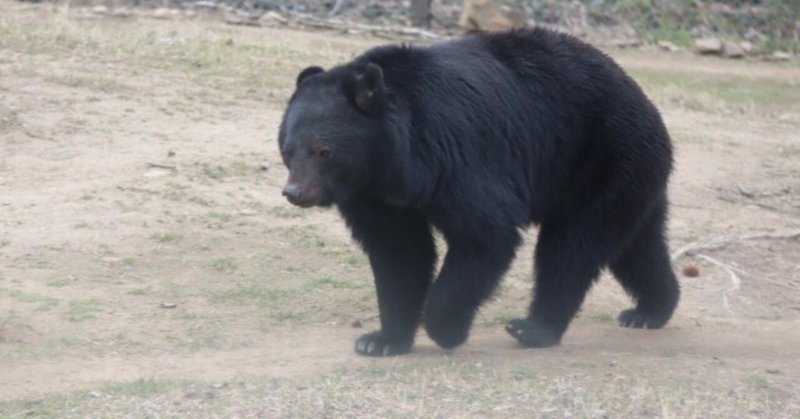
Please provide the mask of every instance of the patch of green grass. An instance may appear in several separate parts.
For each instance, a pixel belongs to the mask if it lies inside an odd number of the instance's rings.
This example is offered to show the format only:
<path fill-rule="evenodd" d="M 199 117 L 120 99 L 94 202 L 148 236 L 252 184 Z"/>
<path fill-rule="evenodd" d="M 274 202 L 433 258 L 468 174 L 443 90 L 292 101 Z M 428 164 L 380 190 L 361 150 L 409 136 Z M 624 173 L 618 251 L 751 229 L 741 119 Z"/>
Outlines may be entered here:
<path fill-rule="evenodd" d="M 251 174 L 254 174 L 258 172 L 256 168 L 252 167 L 246 163 L 239 161 L 235 161 L 231 166 L 231 170 L 234 174 L 239 176 L 243 176 Z"/>
<path fill-rule="evenodd" d="M 63 315 L 64 319 L 71 322 L 78 322 L 95 318 L 96 314 L 100 312 L 102 304 L 101 301 L 95 298 L 89 298 L 85 299 L 74 299 L 69 301 L 67 310 Z"/>
<path fill-rule="evenodd" d="M 775 112 L 800 111 L 800 85 L 785 83 L 774 80 L 758 78 L 753 79 L 744 77 L 694 74 L 647 69 L 635 69 L 630 72 L 643 87 L 648 94 L 652 94 L 655 100 L 696 110 L 709 111 L 717 111 L 721 108 L 725 108 L 747 112 L 752 111 L 764 113 Z"/>
<path fill-rule="evenodd" d="M 519 318 L 520 317 L 518 313 L 507 312 L 505 313 L 500 313 L 492 315 L 483 316 L 479 315 L 476 323 L 479 325 L 484 326 L 503 325 L 507 324 L 510 320 Z"/>
<path fill-rule="evenodd" d="M 764 377 L 756 375 L 751 375 L 753 376 L 746 377 L 745 382 L 751 387 L 760 390 L 770 389 L 770 385 L 768 381 Z"/>
<path fill-rule="evenodd" d="M 33 18 L 0 20 L 0 48 L 30 54 L 44 54 L 57 57 L 77 57 L 125 63 L 130 74 L 137 74 L 143 68 L 175 71 L 190 76 L 197 85 L 219 91 L 225 91 L 228 96 L 261 100 L 283 100 L 290 92 L 295 76 L 302 67 L 311 63 L 327 66 L 351 59 L 355 52 L 363 50 L 363 46 L 333 40 L 309 44 L 286 42 L 282 40 L 260 37 L 256 40 L 239 39 L 232 45 L 226 43 L 227 37 L 214 36 L 218 30 L 196 32 L 179 29 L 174 31 L 142 30 L 114 25 L 100 25 L 89 27 L 64 20 Z M 113 91 L 122 86 L 107 77 L 81 74 L 54 77 L 58 83 L 102 91 Z"/>
<path fill-rule="evenodd" d="M 217 165 L 211 165 L 204 162 L 201 166 L 201 172 L 206 176 L 210 178 L 215 180 L 219 180 L 229 175 L 229 173 L 227 169 L 221 166 Z"/>
<path fill-rule="evenodd" d="M 786 145 L 779 147 L 778 151 L 781 157 L 791 158 L 800 157 L 800 146 L 796 145 Z"/>
<path fill-rule="evenodd" d="M 268 232 L 282 238 L 288 239 L 294 247 L 305 249 L 316 249 L 318 250 L 326 247 L 326 242 L 319 234 L 317 230 L 317 226 L 310 224 L 301 225 L 268 229 Z"/>
<path fill-rule="evenodd" d="M 220 290 L 212 290 L 207 292 L 207 296 L 208 300 L 215 303 L 228 304 L 250 304 L 263 307 L 275 307 L 280 303 L 285 303 L 287 299 L 292 297 L 294 293 L 285 289 L 280 289 L 264 284 L 256 284 L 238 285 L 232 288 Z"/>
<path fill-rule="evenodd" d="M 152 378 L 141 378 L 133 381 L 110 384 L 105 387 L 99 392 L 117 395 L 121 395 L 140 398 L 161 393 L 175 385 L 171 381 L 159 380 Z"/>
<path fill-rule="evenodd" d="M 171 333 L 165 338 L 170 342 L 176 345 L 192 350 L 198 350 L 218 347 L 223 336 L 221 332 L 221 328 L 218 323 L 206 320 L 196 320 L 191 326 L 187 328 L 183 334 L 177 334 Z"/>
<path fill-rule="evenodd" d="M 209 199 L 202 197 L 199 196 L 189 197 L 188 201 L 205 207 L 210 207 L 216 204 L 215 203 L 212 199 Z"/>
<path fill-rule="evenodd" d="M 32 269 L 46 269 L 50 266 L 49 265 L 47 261 L 43 259 L 34 259 L 28 263 L 28 267 Z"/>
<path fill-rule="evenodd" d="M 60 301 L 54 298 L 48 298 L 40 303 L 35 309 L 35 311 L 49 311 L 59 305 Z"/>
<path fill-rule="evenodd" d="M 152 234 L 151 238 L 156 241 L 160 243 L 172 243 L 181 240 L 182 236 L 178 234 L 174 233 L 166 232 L 161 233 Z"/>
<path fill-rule="evenodd" d="M 160 193 L 162 197 L 173 201 L 181 201 L 187 198 L 187 194 L 188 186 L 177 183 L 177 182 L 170 181 L 166 183 L 166 190 Z"/>
<path fill-rule="evenodd" d="M 292 206 L 286 205 L 277 205 L 270 207 L 267 211 L 268 213 L 278 218 L 287 219 L 304 218 L 308 213 L 308 212 L 298 208 Z"/>
<path fill-rule="evenodd" d="M 57 277 L 50 280 L 46 283 L 47 286 L 52 287 L 62 287 L 68 285 L 71 281 L 69 278 L 65 277 Z"/>
<path fill-rule="evenodd" d="M 231 221 L 233 217 L 230 214 L 218 212 L 212 212 L 214 211 L 206 213 L 206 217 L 208 218 L 221 223 L 226 223 Z"/>
<path fill-rule="evenodd" d="M 210 266 L 215 269 L 219 271 L 226 272 L 235 272 L 238 267 L 236 263 L 233 259 L 229 258 L 217 258 L 212 261 Z"/>
<path fill-rule="evenodd" d="M 98 247 L 98 252 L 100 255 L 107 256 L 113 255 L 114 253 L 112 249 L 109 245 L 105 244 L 100 244 Z"/>
<path fill-rule="evenodd" d="M 669 41 L 680 47 L 689 48 L 693 46 L 694 42 L 694 38 L 691 31 L 671 26 L 666 26 L 655 29 L 647 34 L 645 38 L 648 42 L 654 43 L 658 41 Z"/>
<path fill-rule="evenodd" d="M 585 313 L 584 316 L 588 319 L 599 322 L 607 323 L 615 321 L 615 317 L 609 313 L 601 312 L 593 312 L 589 313 Z"/>
<path fill-rule="evenodd" d="M 9 130 L 15 127 L 19 126 L 18 114 L 17 111 L 4 107 L 0 105 L 0 132 L 4 132 Z"/>
<path fill-rule="evenodd" d="M 302 289 L 306 291 L 312 291 L 322 289 L 327 289 L 331 288 L 336 289 L 359 289 L 365 287 L 361 284 L 351 280 L 326 276 L 327 277 L 316 278 L 307 280 L 302 286 Z"/>
<path fill-rule="evenodd" d="M 11 297 L 18 301 L 25 303 L 33 303 L 38 302 L 44 299 L 45 297 L 35 293 L 25 291 L 15 290 L 6 290 L 6 293 Z"/>
<path fill-rule="evenodd" d="M 351 267 L 356 268 L 362 267 L 368 265 L 368 260 L 365 255 L 353 253 L 347 255 L 344 260 L 344 264 Z"/>
<path fill-rule="evenodd" d="M 129 295 L 143 296 L 148 295 L 151 293 L 152 289 L 150 286 L 146 286 L 142 287 L 137 287 L 130 290 L 126 293 Z"/>
<path fill-rule="evenodd" d="M 105 93 L 120 92 L 128 89 L 128 87 L 123 85 L 116 81 L 110 78 L 98 75 L 63 74 L 65 75 L 50 75 L 45 77 L 45 80 L 49 82 L 76 88 L 82 88 L 99 91 Z"/>
<path fill-rule="evenodd" d="M 186 412 L 213 412 L 213 416 L 227 417 L 242 416 L 242 411 L 253 417 L 576 417 L 584 418 L 621 417 L 727 418 L 732 417 L 797 417 L 798 410 L 793 392 L 768 391 L 723 378 L 738 372 L 668 370 L 669 366 L 649 370 L 645 367 L 620 370 L 604 367 L 605 363 L 567 362 L 525 362 L 521 360 L 497 362 L 477 360 L 472 357 L 423 359 L 411 362 L 382 362 L 363 367 L 344 367 L 299 378 L 251 377 L 240 380 L 243 385 L 218 388 L 209 382 L 182 382 L 148 379 L 110 384 L 99 389 L 44 397 L 35 401 L 13 401 L 0 403 L 0 416 L 62 417 L 67 412 L 74 417 L 97 416 L 151 416 L 155 410 L 161 418 L 186 416 Z M 662 368 L 670 371 L 666 376 L 657 374 Z M 629 371 L 644 371 L 648 373 L 634 374 Z"/>
<path fill-rule="evenodd" d="M 27 291 L 17 290 L 5 290 L 6 294 L 10 297 L 20 302 L 28 304 L 36 304 L 35 311 L 48 311 L 60 304 L 58 299 Z"/>

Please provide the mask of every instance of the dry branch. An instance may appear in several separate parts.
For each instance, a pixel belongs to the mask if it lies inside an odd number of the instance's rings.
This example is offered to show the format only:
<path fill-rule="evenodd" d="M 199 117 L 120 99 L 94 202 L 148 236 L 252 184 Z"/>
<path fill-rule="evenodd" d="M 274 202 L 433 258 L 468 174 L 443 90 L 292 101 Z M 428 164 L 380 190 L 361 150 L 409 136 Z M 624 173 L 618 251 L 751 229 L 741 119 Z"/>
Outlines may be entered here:
<path fill-rule="evenodd" d="M 705 239 L 690 243 L 676 250 L 671 256 L 671 260 L 674 262 L 686 255 L 691 255 L 696 254 L 701 251 L 714 250 L 718 250 L 726 247 L 734 243 L 750 240 L 765 239 L 782 239 L 786 240 L 800 238 L 800 230 L 791 230 L 793 231 L 775 232 L 765 232 L 736 236 L 721 236 Z"/>
<path fill-rule="evenodd" d="M 437 39 L 443 36 L 439 34 L 425 29 L 397 26 L 383 26 L 363 24 L 335 18 L 331 14 L 330 18 L 324 19 L 308 14 L 290 11 L 285 11 L 283 17 L 286 20 L 280 22 L 286 24 L 312 28 L 334 30 L 346 33 L 357 32 L 370 34 L 384 37 L 389 34 L 415 37 L 420 38 Z M 240 14 L 231 14 L 226 20 L 227 23 L 236 25 L 261 26 L 258 16 L 244 16 Z M 276 12 L 268 12 L 274 15 Z"/>
<path fill-rule="evenodd" d="M 722 297 L 724 306 L 728 311 L 732 312 L 729 305 L 728 296 L 733 293 L 741 289 L 741 278 L 737 274 L 734 267 L 709 256 L 704 254 L 698 254 L 698 257 L 722 268 L 728 273 L 731 281 L 731 287 L 723 293 Z"/>
<path fill-rule="evenodd" d="M 148 169 L 149 168 L 153 168 L 166 170 L 175 171 L 177 170 L 177 167 L 175 166 L 149 162 L 147 164 Z"/>

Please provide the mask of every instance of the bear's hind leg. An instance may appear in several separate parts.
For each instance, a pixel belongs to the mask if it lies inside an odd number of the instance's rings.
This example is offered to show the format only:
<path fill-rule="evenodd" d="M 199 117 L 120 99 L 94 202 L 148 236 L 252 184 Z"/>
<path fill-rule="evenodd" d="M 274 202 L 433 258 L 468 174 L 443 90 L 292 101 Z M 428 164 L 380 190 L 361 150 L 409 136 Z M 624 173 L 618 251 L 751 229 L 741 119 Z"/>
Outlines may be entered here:
<path fill-rule="evenodd" d="M 619 317 L 620 325 L 626 327 L 655 329 L 663 327 L 669 320 L 677 305 L 679 297 L 679 286 L 672 268 L 667 245 L 664 236 L 664 226 L 666 219 L 666 199 L 661 199 L 649 217 L 640 228 L 632 242 L 628 244 L 619 257 L 609 265 L 612 272 L 624 288 L 636 302 L 636 307 L 622 311 Z"/>

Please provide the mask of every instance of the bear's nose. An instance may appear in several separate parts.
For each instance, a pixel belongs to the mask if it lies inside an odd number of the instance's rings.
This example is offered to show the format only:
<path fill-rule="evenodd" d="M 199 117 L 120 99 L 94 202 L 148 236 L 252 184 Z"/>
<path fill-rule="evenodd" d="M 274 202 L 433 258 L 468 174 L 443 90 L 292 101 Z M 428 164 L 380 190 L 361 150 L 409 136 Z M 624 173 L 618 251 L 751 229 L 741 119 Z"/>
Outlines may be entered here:
<path fill-rule="evenodd" d="M 299 201 L 302 196 L 302 189 L 298 185 L 294 184 L 289 184 L 285 186 L 281 194 L 290 200 L 288 201 L 294 202 Z"/>

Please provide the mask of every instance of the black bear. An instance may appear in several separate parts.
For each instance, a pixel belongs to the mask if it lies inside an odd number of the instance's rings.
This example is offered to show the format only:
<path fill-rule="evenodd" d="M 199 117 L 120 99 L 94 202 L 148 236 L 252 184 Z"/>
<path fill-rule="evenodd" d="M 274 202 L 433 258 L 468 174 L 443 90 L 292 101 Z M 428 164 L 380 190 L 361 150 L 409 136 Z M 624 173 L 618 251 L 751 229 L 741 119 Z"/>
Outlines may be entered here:
<path fill-rule="evenodd" d="M 381 329 L 357 338 L 355 352 L 371 356 L 396 355 L 410 351 L 420 321 L 436 344 L 449 349 L 465 342 L 478 307 L 490 296 L 510 264 L 521 241 L 520 230 L 533 223 L 540 226 L 535 254 L 535 293 L 527 317 L 510 321 L 505 329 L 524 346 L 541 347 L 557 345 L 601 269 L 607 265 L 636 303 L 635 308 L 623 311 L 618 318 L 623 327 L 660 328 L 668 322 L 679 300 L 679 287 L 670 263 L 664 232 L 667 213 L 667 184 L 672 164 L 672 144 L 659 113 L 633 80 L 606 55 L 572 36 L 542 29 L 533 28 L 497 33 L 472 34 L 430 46 L 382 46 L 370 50 L 350 62 L 326 71 L 317 66 L 305 68 L 298 76 L 279 130 L 280 152 L 290 174 L 283 193 L 290 202 L 302 207 L 335 205 L 369 258 L 377 290 Z M 449 247 L 435 282 L 436 252 L 431 228 L 439 229 Z"/>

